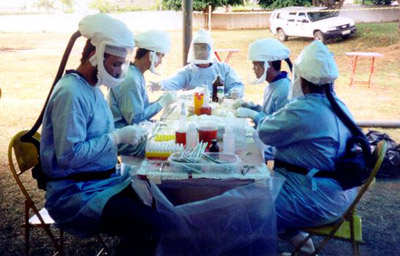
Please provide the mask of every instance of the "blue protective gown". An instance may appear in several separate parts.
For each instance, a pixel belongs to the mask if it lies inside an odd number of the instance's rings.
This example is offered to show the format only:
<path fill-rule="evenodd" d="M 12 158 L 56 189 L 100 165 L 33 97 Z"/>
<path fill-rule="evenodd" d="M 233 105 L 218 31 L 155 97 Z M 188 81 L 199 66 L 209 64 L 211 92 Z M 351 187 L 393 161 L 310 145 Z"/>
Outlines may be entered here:
<path fill-rule="evenodd" d="M 108 102 L 114 117 L 115 127 L 120 128 L 130 125 L 139 123 L 146 120 L 150 120 L 155 115 L 162 109 L 161 105 L 156 102 L 150 103 L 148 97 L 145 80 L 143 74 L 135 65 L 131 64 L 127 74 L 126 80 L 118 86 L 110 90 L 108 96 Z M 145 146 L 145 142 L 144 141 L 138 145 L 134 146 L 121 144 L 119 147 L 119 153 L 127 155 L 143 155 Z"/>
<path fill-rule="evenodd" d="M 268 115 L 270 115 L 284 107 L 288 102 L 288 97 L 290 85 L 290 81 L 287 77 L 287 72 L 283 72 L 275 78 L 271 83 L 265 87 L 263 97 L 263 103 L 260 114 L 256 116 L 254 121 L 257 125 Z"/>
<path fill-rule="evenodd" d="M 324 95 L 318 94 L 308 94 L 288 104 L 279 111 L 266 117 L 259 127 L 259 136 L 264 143 L 276 147 L 276 159 L 307 168 L 314 168 L 318 170 L 334 171 L 334 161 L 344 153 L 347 139 L 351 136 L 350 132 L 339 119 L 330 107 L 330 103 Z M 338 219 L 355 198 L 356 188 L 343 191 L 338 182 L 332 178 L 312 177 L 311 171 L 308 176 L 291 172 L 284 169 L 276 169 L 275 176 L 287 178 L 275 202 L 276 207 L 278 232 L 283 232 L 284 230 L 328 224 Z M 342 102 L 338 100 L 340 106 L 349 114 L 348 110 Z"/>
<path fill-rule="evenodd" d="M 56 84 L 44 114 L 41 140 L 40 155 L 43 171 L 49 176 L 55 178 L 66 177 L 74 173 L 85 172 L 97 172 L 112 169 L 117 164 L 117 148 L 107 134 L 115 129 L 111 112 L 100 89 L 89 84 L 78 73 L 68 73 Z M 114 174 L 110 179 L 82 182 L 78 182 L 66 179 L 58 181 L 48 182 L 45 207 L 60 228 L 72 234 L 83 237 L 90 236 L 99 231 L 102 210 L 108 199 L 122 190 L 130 184 L 130 180 L 128 176 L 121 177 Z"/>
<path fill-rule="evenodd" d="M 243 96 L 244 90 L 244 86 L 241 80 L 237 75 L 235 71 L 227 64 L 223 62 L 214 62 L 210 67 L 204 68 L 200 68 L 194 64 L 188 64 L 180 71 L 174 76 L 162 81 L 164 91 L 165 90 L 178 90 L 182 89 L 187 90 L 194 89 L 195 87 L 199 87 L 203 85 L 207 85 L 210 92 L 212 92 L 212 83 L 218 74 L 224 82 L 225 90 L 225 94 L 229 94 L 230 91 L 235 88 L 241 92 L 241 97 Z"/>
<path fill-rule="evenodd" d="M 114 117 L 115 127 L 119 129 L 128 125 L 136 124 L 142 121 L 150 119 L 162 109 L 160 104 L 156 102 L 150 103 L 149 102 L 145 81 L 143 74 L 136 66 L 131 64 L 127 74 L 126 80 L 118 86 L 111 89 L 108 95 L 108 101 Z"/>

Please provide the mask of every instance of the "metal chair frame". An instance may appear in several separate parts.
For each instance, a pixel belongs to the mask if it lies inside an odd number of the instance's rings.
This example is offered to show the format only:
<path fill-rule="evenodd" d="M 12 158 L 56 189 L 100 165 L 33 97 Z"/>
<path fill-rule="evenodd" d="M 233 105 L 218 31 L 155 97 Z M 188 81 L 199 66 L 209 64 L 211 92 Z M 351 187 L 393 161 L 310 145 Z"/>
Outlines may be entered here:
<path fill-rule="evenodd" d="M 356 197 L 346 211 L 339 220 L 332 224 L 318 227 L 306 228 L 302 229 L 310 234 L 298 245 L 296 247 L 292 254 L 295 255 L 299 252 L 300 248 L 303 247 L 312 236 L 316 235 L 325 237 L 315 250 L 313 256 L 317 255 L 327 243 L 330 240 L 334 238 L 351 242 L 354 255 L 360 255 L 359 244 L 363 243 L 361 235 L 356 233 L 356 224 L 359 224 L 361 230 L 361 217 L 355 214 L 357 205 L 365 193 L 375 181 L 375 177 L 381 166 L 387 150 L 387 144 L 385 140 L 378 143 L 378 144 L 372 156 L 374 163 L 373 168 L 369 177 L 365 183 L 361 186 L 360 186 Z M 343 233 L 348 234 L 350 231 L 350 235 L 343 236 Z"/>
<path fill-rule="evenodd" d="M 25 255 L 29 255 L 30 245 L 30 229 L 36 227 L 43 228 L 50 240 L 55 250 L 54 255 L 64 255 L 64 233 L 60 228 L 59 230 L 60 234 L 58 239 L 56 238 L 51 229 L 55 222 L 44 218 L 41 213 L 45 210 L 45 208 L 38 210 L 35 203 L 32 199 L 20 178 L 22 174 L 31 169 L 39 163 L 39 153 L 37 147 L 30 142 L 25 142 L 21 141 L 21 137 L 25 135 L 28 131 L 21 131 L 14 136 L 9 144 L 8 153 L 8 158 L 10 169 L 16 182 L 17 183 L 25 198 L 24 222 L 22 225 L 24 228 L 25 250 Z M 100 255 L 104 253 L 108 253 L 108 248 L 100 235 L 96 235 L 97 239 L 103 247 L 96 255 Z M 40 141 L 40 133 L 35 132 L 31 139 L 35 140 L 39 145 Z M 37 217 L 39 223 L 32 223 L 31 221 L 34 215 Z M 15 160 L 18 166 L 18 170 L 14 162 Z M 34 214 L 31 218 L 31 211 Z"/>

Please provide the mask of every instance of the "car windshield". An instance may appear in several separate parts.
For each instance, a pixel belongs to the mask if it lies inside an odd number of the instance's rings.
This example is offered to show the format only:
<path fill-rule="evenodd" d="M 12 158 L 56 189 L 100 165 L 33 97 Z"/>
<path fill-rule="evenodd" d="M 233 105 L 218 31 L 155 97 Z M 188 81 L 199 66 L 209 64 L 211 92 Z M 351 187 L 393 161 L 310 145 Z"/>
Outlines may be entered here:
<path fill-rule="evenodd" d="M 316 12 L 309 12 L 308 14 L 310 21 L 314 22 L 317 21 L 324 19 L 330 18 L 333 17 L 337 17 L 339 14 L 340 13 L 336 11 L 332 12 L 322 11 L 318 11 Z"/>

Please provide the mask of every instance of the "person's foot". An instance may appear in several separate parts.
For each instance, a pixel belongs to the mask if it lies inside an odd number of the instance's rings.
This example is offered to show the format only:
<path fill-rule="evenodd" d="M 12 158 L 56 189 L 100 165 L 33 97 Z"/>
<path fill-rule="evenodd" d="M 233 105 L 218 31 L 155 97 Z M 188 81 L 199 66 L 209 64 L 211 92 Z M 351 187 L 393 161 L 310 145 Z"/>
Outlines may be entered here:
<path fill-rule="evenodd" d="M 313 243 L 311 238 L 298 250 L 300 251 L 295 254 L 297 256 L 308 256 L 312 254 L 315 250 Z M 290 238 L 290 243 L 295 247 L 297 247 L 308 235 L 308 233 L 302 232 L 300 231 L 298 234 Z M 289 252 L 285 252 L 279 255 L 284 256 L 289 256 L 293 254 Z"/>

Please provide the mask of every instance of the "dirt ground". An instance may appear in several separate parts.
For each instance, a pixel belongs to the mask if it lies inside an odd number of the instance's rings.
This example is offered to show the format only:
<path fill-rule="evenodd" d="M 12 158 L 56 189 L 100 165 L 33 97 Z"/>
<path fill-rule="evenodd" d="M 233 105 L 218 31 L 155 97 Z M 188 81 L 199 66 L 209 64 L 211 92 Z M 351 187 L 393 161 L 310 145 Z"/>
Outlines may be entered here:
<path fill-rule="evenodd" d="M 20 226 L 23 219 L 24 200 L 22 194 L 16 185 L 8 167 L 7 154 L 8 143 L 14 134 L 21 130 L 28 129 L 32 126 L 40 112 L 59 64 L 63 52 L 70 35 L 64 34 L 32 34 L 0 33 L 0 87 L 2 91 L 2 97 L 0 101 L 0 243 L 0 256 L 22 255 L 24 242 L 23 230 Z M 330 45 L 337 59 L 341 76 L 336 87 L 338 95 L 344 100 L 357 119 L 379 119 L 400 120 L 400 77 L 398 71 L 400 67 L 400 46 L 397 37 L 389 38 L 389 42 L 367 47 L 362 39 L 357 37 L 347 42 L 340 42 Z M 400 249 L 400 180 L 378 180 L 365 196 L 358 207 L 358 212 L 363 218 L 363 237 L 365 244 L 361 246 L 361 255 L 400 255 Z M 240 52 L 232 57 L 231 64 L 245 81 L 251 71 L 246 60 L 247 45 L 256 38 L 265 37 L 265 31 L 256 30 L 252 31 L 233 32 L 213 31 L 217 47 L 240 48 Z M 379 51 L 386 56 L 378 61 L 373 80 L 373 86 L 367 89 L 365 85 L 348 86 L 350 74 L 348 57 L 344 55 L 344 51 Z M 101 247 L 95 239 L 83 240 L 66 235 L 66 255 L 93 255 Z M 182 59 L 180 52 L 181 46 L 181 32 L 171 32 L 174 45 L 164 70 L 165 76 L 175 73 L 181 65 Z M 35 229 L 32 234 L 32 255 L 51 255 L 52 248 L 45 234 Z M 345 242 L 335 241 L 329 243 L 320 255 L 351 255 L 351 247 Z M 293 60 L 297 56 L 302 48 L 310 42 L 306 40 L 291 40 L 286 43 L 293 52 Z M 260 101 L 263 88 L 246 86 L 246 99 Z M 84 41 L 80 40 L 73 51 L 69 68 L 76 67 Z M 36 185 L 29 176 L 25 178 L 29 185 L 30 192 L 36 199 L 43 199 L 44 194 L 36 189 Z M 359 78 L 365 79 L 370 62 L 361 62 Z M 387 133 L 398 142 L 400 142 L 399 129 L 385 129 Z M 280 253 L 291 248 L 286 242 L 280 240 L 279 247 Z M 106 237 L 106 241 L 112 249 L 118 241 L 116 238 Z M 157 80 L 161 78 L 149 75 L 146 80 Z M 160 94 L 151 94 L 150 98 L 155 100 Z"/>

